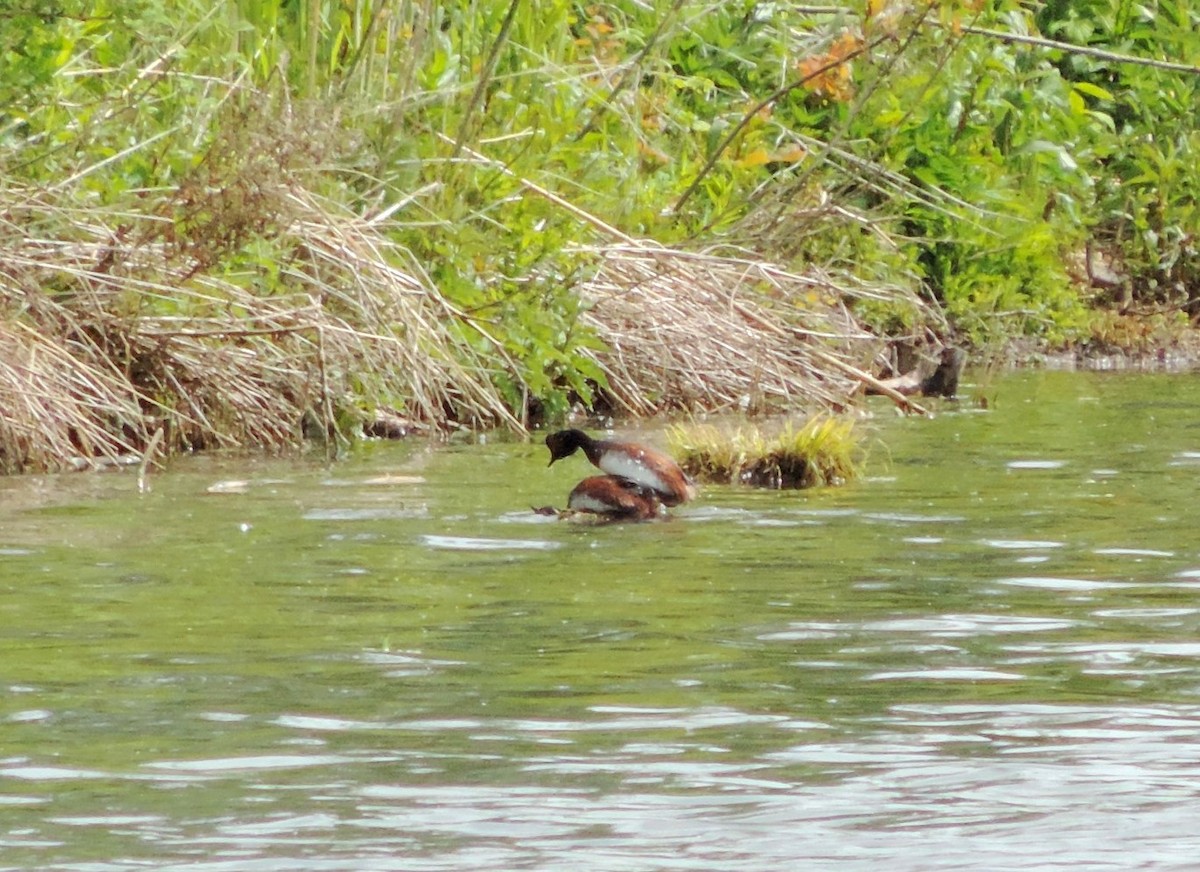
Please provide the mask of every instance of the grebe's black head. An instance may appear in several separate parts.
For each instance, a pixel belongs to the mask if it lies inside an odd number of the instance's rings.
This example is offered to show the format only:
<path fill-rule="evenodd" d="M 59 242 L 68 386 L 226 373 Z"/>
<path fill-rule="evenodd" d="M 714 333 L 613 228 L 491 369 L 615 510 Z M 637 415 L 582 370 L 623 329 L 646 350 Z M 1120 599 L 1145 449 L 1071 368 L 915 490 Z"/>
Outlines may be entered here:
<path fill-rule="evenodd" d="M 550 460 L 548 465 L 552 465 L 557 460 L 570 456 L 580 448 L 592 441 L 584 432 L 577 429 L 566 429 L 551 434 L 546 437 L 545 442 L 550 451 Z"/>

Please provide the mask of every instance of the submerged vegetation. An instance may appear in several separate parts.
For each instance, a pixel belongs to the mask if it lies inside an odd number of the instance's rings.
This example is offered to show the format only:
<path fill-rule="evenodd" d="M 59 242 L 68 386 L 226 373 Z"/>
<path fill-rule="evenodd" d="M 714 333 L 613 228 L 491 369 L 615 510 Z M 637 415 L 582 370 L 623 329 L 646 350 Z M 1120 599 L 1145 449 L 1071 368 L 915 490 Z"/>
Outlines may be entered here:
<path fill-rule="evenodd" d="M 1163 342 L 1200 315 L 1198 239 L 1200 13 L 1186 0 L 856 2 L 845 7 L 699 2 L 606 3 L 279 1 L 12 0 L 0 15 L 0 470 L 49 468 L 144 452 L 236 446 L 287 447 L 319 434 L 333 447 L 381 410 L 413 426 L 526 429 L 580 406 L 607 411 L 837 409 L 851 402 L 884 341 L 993 345 L 1021 335 L 1061 345 L 1145 334 L 1128 323 L 1151 317 Z"/>
<path fill-rule="evenodd" d="M 699 481 L 722 484 L 742 484 L 775 489 L 840 485 L 860 475 L 862 444 L 852 418 L 818 415 L 796 428 L 790 421 L 769 435 L 757 426 L 741 426 L 730 431 L 713 425 L 675 425 L 668 432 L 669 442 L 683 469 Z"/>

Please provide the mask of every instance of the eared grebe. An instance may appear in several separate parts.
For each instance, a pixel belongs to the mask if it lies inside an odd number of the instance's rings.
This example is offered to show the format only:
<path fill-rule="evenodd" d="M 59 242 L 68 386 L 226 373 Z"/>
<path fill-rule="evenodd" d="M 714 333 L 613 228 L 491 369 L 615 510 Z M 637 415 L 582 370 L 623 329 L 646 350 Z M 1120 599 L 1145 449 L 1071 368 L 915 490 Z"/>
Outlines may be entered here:
<path fill-rule="evenodd" d="M 593 439 L 579 429 L 568 429 L 549 434 L 545 440 L 551 455 L 550 464 L 582 449 L 590 462 L 602 471 L 653 492 L 664 506 L 674 506 L 696 497 L 696 488 L 674 460 L 662 452 L 636 443 Z"/>
<path fill-rule="evenodd" d="M 567 506 L 569 510 L 631 520 L 643 520 L 659 517 L 662 509 L 661 502 L 655 492 L 622 478 L 606 475 L 585 478 L 569 494 Z"/>

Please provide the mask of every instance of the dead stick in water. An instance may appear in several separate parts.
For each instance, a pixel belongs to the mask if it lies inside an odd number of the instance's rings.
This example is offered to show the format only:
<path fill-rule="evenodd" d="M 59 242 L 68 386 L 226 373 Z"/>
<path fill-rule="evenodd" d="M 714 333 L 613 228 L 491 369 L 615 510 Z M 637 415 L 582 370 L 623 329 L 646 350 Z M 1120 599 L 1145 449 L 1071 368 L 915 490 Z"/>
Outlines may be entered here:
<path fill-rule="evenodd" d="M 165 427 L 161 425 L 153 434 L 143 453 L 137 472 L 137 485 L 139 493 L 146 493 L 149 489 L 147 476 L 150 466 L 153 462 L 158 448 L 163 439 Z"/>
<path fill-rule="evenodd" d="M 819 349 L 811 347 L 807 349 L 813 356 L 853 377 L 862 383 L 874 388 L 891 399 L 903 410 L 925 416 L 929 414 L 927 410 L 907 397 L 860 369 L 838 358 Z M 739 303 L 734 301 L 733 307 L 742 316 L 762 329 L 781 335 L 786 335 L 789 330 L 766 320 Z M 790 334 L 801 341 L 805 338 L 801 332 L 791 328 Z"/>
<path fill-rule="evenodd" d="M 888 397 L 902 409 L 916 414 L 925 415 L 929 414 L 927 410 L 907 397 L 860 369 L 818 349 L 810 349 L 810 353 L 822 360 Z"/>

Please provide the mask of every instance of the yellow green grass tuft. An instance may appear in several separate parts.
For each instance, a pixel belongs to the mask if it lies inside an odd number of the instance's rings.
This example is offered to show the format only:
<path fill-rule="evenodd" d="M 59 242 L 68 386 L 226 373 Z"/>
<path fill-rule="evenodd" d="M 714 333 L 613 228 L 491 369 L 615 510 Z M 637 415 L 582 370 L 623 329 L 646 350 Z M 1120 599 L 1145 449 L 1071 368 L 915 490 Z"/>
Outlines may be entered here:
<path fill-rule="evenodd" d="M 740 427 L 732 431 L 712 425 L 677 425 L 668 431 L 667 438 L 672 451 L 685 471 L 701 482 L 729 484 L 736 483 L 775 489 L 840 485 L 859 476 L 862 452 L 861 439 L 852 419 L 821 415 L 813 417 L 798 428 L 789 422 L 773 435 L 766 435 L 757 427 Z"/>

